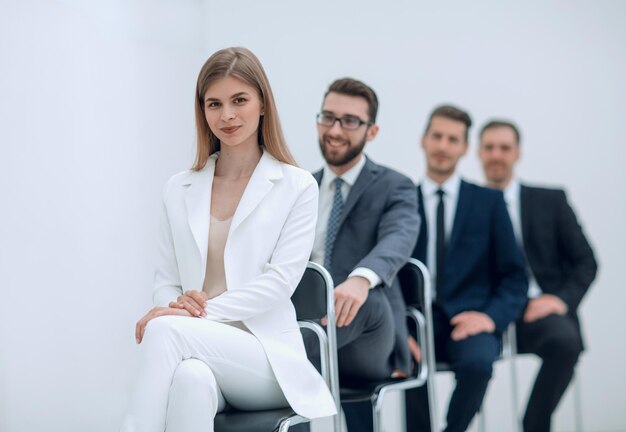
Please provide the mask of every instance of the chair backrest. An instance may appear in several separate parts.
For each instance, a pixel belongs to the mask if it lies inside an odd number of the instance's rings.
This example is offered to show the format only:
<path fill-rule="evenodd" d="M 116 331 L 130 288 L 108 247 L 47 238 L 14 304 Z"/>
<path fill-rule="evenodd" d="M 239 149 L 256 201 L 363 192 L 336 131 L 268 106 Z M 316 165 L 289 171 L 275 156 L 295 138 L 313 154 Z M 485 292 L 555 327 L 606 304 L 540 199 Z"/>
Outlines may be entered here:
<path fill-rule="evenodd" d="M 425 282 L 424 273 L 421 269 L 417 260 L 411 259 L 398 273 L 398 278 L 406 306 L 414 306 L 423 312 L 425 304 Z"/>
<path fill-rule="evenodd" d="M 293 294 L 291 298 L 295 308 L 298 320 L 311 320 L 323 318 L 327 313 L 328 303 L 328 286 L 332 287 L 332 281 L 327 281 L 328 273 L 319 265 L 310 262 L 307 267 L 302 278 Z"/>
<path fill-rule="evenodd" d="M 401 285 L 405 302 L 408 307 L 414 307 L 419 310 L 423 314 L 425 321 L 425 337 L 421 344 L 423 360 L 427 366 L 427 378 L 429 391 L 428 403 L 431 422 L 431 430 L 435 431 L 440 430 L 438 422 L 438 411 L 435 393 L 436 392 L 435 375 L 435 371 L 437 370 L 434 349 L 434 341 L 432 311 L 432 302 L 430 273 L 423 263 L 415 259 L 411 258 L 407 264 L 402 268 L 398 275 Z"/>
<path fill-rule="evenodd" d="M 338 412 L 340 412 L 340 407 L 338 373 L 336 347 L 336 334 L 334 314 L 333 281 L 328 272 L 321 265 L 309 262 L 302 278 L 291 297 L 300 326 L 312 331 L 319 337 L 322 374 L 335 400 Z M 269 430 L 281 431 L 286 430 L 303 430 L 298 428 L 299 423 L 309 421 L 294 413 L 290 408 L 248 412 L 233 409 L 216 415 L 215 426 L 215 432 L 235 432 Z M 340 416 L 336 415 L 333 420 L 333 431 L 341 432 L 341 421 Z M 310 320 L 317 320 L 325 316 L 329 316 L 329 322 L 324 331 L 320 324 Z"/>
<path fill-rule="evenodd" d="M 422 262 L 412 258 L 400 270 L 397 275 L 407 309 L 408 315 L 407 323 L 409 327 L 409 334 L 418 340 L 418 343 L 423 347 L 424 355 L 419 367 L 414 367 L 412 375 L 416 378 L 426 379 L 426 374 L 434 363 L 433 358 L 428 355 L 429 347 L 433 346 L 432 331 L 431 299 L 430 290 L 430 277 L 428 271 Z"/>
<path fill-rule="evenodd" d="M 341 412 L 338 370 L 337 345 L 334 306 L 334 286 L 332 278 L 327 270 L 322 266 L 313 262 L 309 262 L 301 280 L 291 298 L 296 311 L 296 315 L 301 327 L 313 331 L 317 336 L 320 343 L 321 371 L 335 400 L 337 411 Z M 334 415 L 333 430 L 340 432 L 342 428 L 340 415 Z M 327 316 L 327 324 L 324 330 L 317 320 Z"/>

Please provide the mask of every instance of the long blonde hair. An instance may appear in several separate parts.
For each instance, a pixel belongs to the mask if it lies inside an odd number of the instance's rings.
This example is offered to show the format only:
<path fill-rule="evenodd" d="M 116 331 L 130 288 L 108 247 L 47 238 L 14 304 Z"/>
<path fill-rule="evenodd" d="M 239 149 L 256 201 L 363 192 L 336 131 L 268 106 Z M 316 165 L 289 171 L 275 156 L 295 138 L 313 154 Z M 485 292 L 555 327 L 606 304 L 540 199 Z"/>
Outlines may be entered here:
<path fill-rule="evenodd" d="M 213 54 L 204 64 L 199 74 L 196 88 L 195 101 L 195 109 L 197 136 L 197 148 L 196 157 L 192 170 L 199 171 L 205 166 L 209 156 L 220 149 L 220 142 L 210 129 L 206 120 L 204 110 L 204 96 L 209 86 L 215 81 L 228 76 L 233 76 L 254 87 L 257 91 L 262 103 L 264 111 L 259 123 L 258 132 L 259 145 L 263 146 L 272 156 L 278 160 L 295 166 L 296 164 L 286 144 L 282 131 L 273 95 L 269 82 L 260 61 L 250 50 L 240 47 L 233 47 L 220 50 Z"/>

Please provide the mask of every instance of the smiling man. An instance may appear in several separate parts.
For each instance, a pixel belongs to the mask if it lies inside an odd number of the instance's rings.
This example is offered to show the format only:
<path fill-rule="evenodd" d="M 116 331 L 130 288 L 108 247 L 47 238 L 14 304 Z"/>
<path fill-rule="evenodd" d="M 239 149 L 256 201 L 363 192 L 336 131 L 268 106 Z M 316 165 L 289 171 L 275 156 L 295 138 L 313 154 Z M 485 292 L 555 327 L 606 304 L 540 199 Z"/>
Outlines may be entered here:
<path fill-rule="evenodd" d="M 337 329 L 339 370 L 341 381 L 379 380 L 408 373 L 410 366 L 410 357 L 407 344 L 408 336 L 405 319 L 405 308 L 396 274 L 407 262 L 416 242 L 419 225 L 416 197 L 412 181 L 402 174 L 374 163 L 363 153 L 366 143 L 374 139 L 380 129 L 376 122 L 378 100 L 374 91 L 362 82 L 345 77 L 332 83 L 325 95 L 321 112 L 317 115 L 318 142 L 327 165 L 314 174 L 320 186 L 318 222 L 312 256 L 312 260 L 325 266 L 331 274 L 335 285 L 335 301 Z M 366 431 L 371 429 L 371 409 L 368 402 L 366 407 L 344 406 L 349 431 Z"/>
<path fill-rule="evenodd" d="M 449 363 L 455 374 L 456 386 L 450 401 L 445 432 L 464 432 L 481 405 L 492 373 L 492 365 L 499 353 L 502 333 L 519 314 L 525 302 L 527 286 L 522 256 L 517 246 L 502 192 L 481 187 L 462 180 L 456 171 L 457 165 L 468 149 L 468 135 L 471 124 L 470 116 L 459 108 L 444 105 L 437 108 L 431 114 L 421 142 L 427 164 L 426 176 L 417 189 L 418 202 L 422 224 L 413 256 L 426 264 L 431 272 L 433 291 L 433 317 L 436 360 Z M 407 391 L 406 399 L 407 431 L 431 431 L 426 385 L 418 389 Z"/>
<path fill-rule="evenodd" d="M 563 190 L 535 187 L 522 184 L 515 176 L 515 167 L 520 157 L 520 134 L 518 128 L 511 122 L 503 120 L 492 120 L 484 125 L 480 134 L 479 156 L 489 186 L 503 190 L 518 242 L 526 257 L 529 278 L 528 303 L 522 316 L 516 324 L 518 351 L 522 353 L 534 353 L 542 359 L 542 365 L 536 378 L 523 420 L 524 432 L 548 432 L 551 428 L 551 418 L 574 374 L 574 370 L 583 347 L 583 343 L 577 311 L 579 304 L 596 276 L 597 265 L 593 251 Z"/>

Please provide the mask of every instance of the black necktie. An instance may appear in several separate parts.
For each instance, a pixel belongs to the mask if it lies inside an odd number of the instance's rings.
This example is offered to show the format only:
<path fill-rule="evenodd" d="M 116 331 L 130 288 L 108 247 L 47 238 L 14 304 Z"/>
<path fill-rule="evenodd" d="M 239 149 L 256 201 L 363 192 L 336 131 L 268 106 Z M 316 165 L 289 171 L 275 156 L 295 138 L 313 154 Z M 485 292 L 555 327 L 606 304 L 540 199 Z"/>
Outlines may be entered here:
<path fill-rule="evenodd" d="M 439 198 L 436 215 L 436 291 L 439 296 L 442 285 L 445 262 L 446 247 L 445 238 L 444 199 L 443 201 L 444 192 L 441 188 L 436 191 Z"/>

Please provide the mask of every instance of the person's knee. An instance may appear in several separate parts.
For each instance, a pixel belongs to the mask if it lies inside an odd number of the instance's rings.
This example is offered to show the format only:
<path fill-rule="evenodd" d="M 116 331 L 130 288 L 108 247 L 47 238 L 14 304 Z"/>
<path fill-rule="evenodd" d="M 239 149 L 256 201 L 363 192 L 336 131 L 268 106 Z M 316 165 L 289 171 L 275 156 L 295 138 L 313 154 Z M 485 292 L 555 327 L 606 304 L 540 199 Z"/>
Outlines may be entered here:
<path fill-rule="evenodd" d="M 200 360 L 191 358 L 183 361 L 177 367 L 171 384 L 188 388 L 200 387 L 201 388 L 212 388 L 216 386 L 215 376 L 210 368 L 207 364 Z"/>
<path fill-rule="evenodd" d="M 542 357 L 558 358 L 563 360 L 576 361 L 582 350 L 580 339 L 577 334 L 574 334 L 570 332 L 556 332 L 547 338 L 541 351 Z"/>
<path fill-rule="evenodd" d="M 493 363 L 494 359 L 483 356 L 476 355 L 461 359 L 457 363 L 455 368 L 457 375 L 468 376 L 477 379 L 484 379 L 488 380 L 492 377 Z"/>
<path fill-rule="evenodd" d="M 378 295 L 371 293 L 368 297 L 365 302 L 361 307 L 358 313 L 366 314 L 370 316 L 373 320 L 380 321 L 393 321 L 393 316 L 390 304 L 386 297 L 383 295 Z"/>
<path fill-rule="evenodd" d="M 148 322 L 145 328 L 143 337 L 143 341 L 156 340 L 162 340 L 170 337 L 176 332 L 176 328 L 175 317 L 171 316 L 161 316 L 153 319 Z"/>
<path fill-rule="evenodd" d="M 225 406 L 225 401 L 222 395 L 213 372 L 209 366 L 201 360 L 190 358 L 180 362 L 175 370 L 169 392 L 167 413 L 168 419 L 168 430 L 196 430 L 198 423 L 206 424 L 210 423 L 216 413 L 223 410 Z M 196 425 L 195 428 L 189 425 Z"/>

